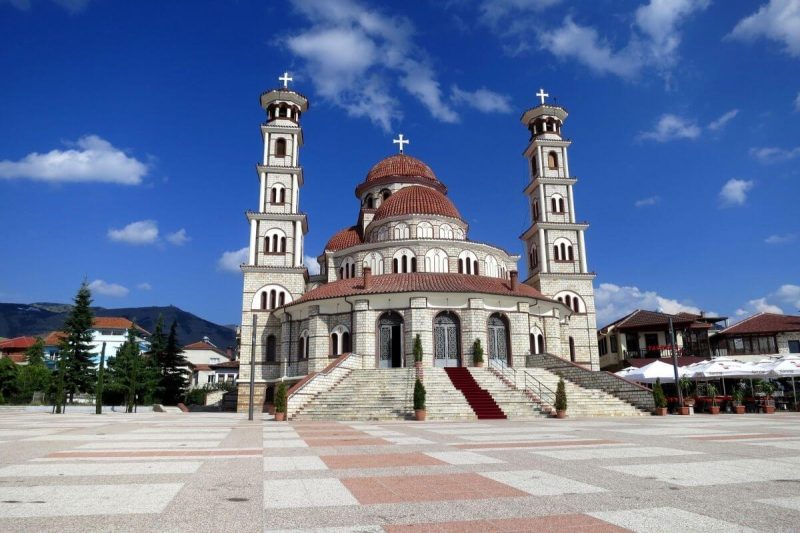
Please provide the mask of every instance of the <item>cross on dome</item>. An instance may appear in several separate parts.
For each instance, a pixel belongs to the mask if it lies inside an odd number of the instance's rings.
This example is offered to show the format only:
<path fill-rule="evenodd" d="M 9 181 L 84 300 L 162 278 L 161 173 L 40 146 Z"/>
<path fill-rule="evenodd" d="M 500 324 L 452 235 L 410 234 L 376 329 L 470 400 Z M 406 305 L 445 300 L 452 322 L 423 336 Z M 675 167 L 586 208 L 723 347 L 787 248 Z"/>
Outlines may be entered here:
<path fill-rule="evenodd" d="M 551 96 L 547 93 L 545 93 L 543 88 L 540 88 L 540 90 L 535 96 L 539 97 L 541 100 L 541 104 L 544 105 L 546 97 Z"/>
<path fill-rule="evenodd" d="M 293 78 L 289 76 L 288 72 L 284 72 L 283 76 L 278 78 L 278 80 L 283 82 L 283 84 L 284 88 L 288 88 L 288 83 L 293 80 Z"/>
<path fill-rule="evenodd" d="M 393 143 L 399 145 L 399 153 L 402 154 L 404 150 L 403 144 L 410 144 L 410 140 L 406 139 L 404 139 L 404 137 L 402 133 L 398 134 L 398 138 L 393 140 Z"/>

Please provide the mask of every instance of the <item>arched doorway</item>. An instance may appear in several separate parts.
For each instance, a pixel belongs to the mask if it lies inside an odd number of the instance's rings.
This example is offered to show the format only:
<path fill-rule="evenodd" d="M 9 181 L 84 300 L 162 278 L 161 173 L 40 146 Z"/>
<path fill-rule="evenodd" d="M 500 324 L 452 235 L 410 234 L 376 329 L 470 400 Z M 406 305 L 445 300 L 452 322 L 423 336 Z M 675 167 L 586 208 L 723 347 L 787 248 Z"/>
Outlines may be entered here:
<path fill-rule="evenodd" d="M 507 320 L 501 315 L 496 313 L 489 316 L 488 327 L 488 351 L 490 359 L 498 359 L 505 363 L 510 364 L 509 357 L 508 329 Z"/>
<path fill-rule="evenodd" d="M 454 313 L 448 312 L 443 312 L 436 316 L 434 320 L 434 366 L 441 367 L 455 367 L 460 366 L 460 330 L 458 317 Z"/>
<path fill-rule="evenodd" d="M 380 368 L 397 368 L 403 366 L 403 319 L 396 311 L 383 314 L 379 319 L 378 324 L 378 355 Z"/>

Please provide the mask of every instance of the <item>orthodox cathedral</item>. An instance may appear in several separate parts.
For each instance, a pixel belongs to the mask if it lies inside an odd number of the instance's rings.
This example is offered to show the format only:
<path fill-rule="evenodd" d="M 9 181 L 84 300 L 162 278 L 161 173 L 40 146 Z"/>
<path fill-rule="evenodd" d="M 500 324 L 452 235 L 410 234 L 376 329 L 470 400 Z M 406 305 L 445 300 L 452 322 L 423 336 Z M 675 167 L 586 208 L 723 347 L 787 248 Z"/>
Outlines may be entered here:
<path fill-rule="evenodd" d="M 246 213 L 250 225 L 249 258 L 241 267 L 244 274 L 241 346 L 240 400 L 248 396 L 251 358 L 255 358 L 254 393 L 258 404 L 272 395 L 276 381 L 295 381 L 322 370 L 343 353 L 358 353 L 366 365 L 381 369 L 414 366 L 413 341 L 419 335 L 423 350 L 423 366 L 472 366 L 474 340 L 480 340 L 487 358 L 497 359 L 511 366 L 525 366 L 527 355 L 546 352 L 594 369 L 599 369 L 593 286 L 594 274 L 588 270 L 584 234 L 589 224 L 576 221 L 573 191 L 577 179 L 570 174 L 568 152 L 571 141 L 562 137 L 562 126 L 568 115 L 566 108 L 548 103 L 543 89 L 537 95 L 541 102 L 520 117 L 530 136 L 524 153 L 530 178 L 525 190 L 532 222 L 521 235 L 525 252 L 524 259 L 491 244 L 470 240 L 466 219 L 447 196 L 446 169 L 440 169 L 441 179 L 426 163 L 404 153 L 405 138 L 398 136 L 399 153 L 378 161 L 355 187 L 358 208 L 353 225 L 333 233 L 318 257 L 320 273 L 311 275 L 303 263 L 307 216 L 300 208 L 300 192 L 306 181 L 299 157 L 304 138 L 300 120 L 309 107 L 307 98 L 288 87 L 289 75 L 283 74 L 283 86 L 263 93 L 259 99 L 267 118 L 261 125 L 264 158 L 257 166 L 259 193 L 257 208 Z"/>

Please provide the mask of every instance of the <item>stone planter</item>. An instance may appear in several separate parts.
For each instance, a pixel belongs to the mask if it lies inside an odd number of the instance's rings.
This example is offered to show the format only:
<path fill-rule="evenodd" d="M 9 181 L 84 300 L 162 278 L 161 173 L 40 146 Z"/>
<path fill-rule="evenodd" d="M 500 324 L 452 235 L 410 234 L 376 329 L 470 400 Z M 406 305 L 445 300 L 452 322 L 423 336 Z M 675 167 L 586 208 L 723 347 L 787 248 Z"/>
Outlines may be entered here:
<path fill-rule="evenodd" d="M 415 419 L 418 421 L 425 421 L 426 419 L 426 410 L 424 409 L 415 409 Z"/>
<path fill-rule="evenodd" d="M 567 417 L 567 413 L 566 410 L 557 410 L 556 413 L 556 418 L 562 419 Z"/>
<path fill-rule="evenodd" d="M 655 415 L 658 416 L 666 416 L 668 413 L 668 408 L 664 407 L 656 407 L 655 410 Z"/>
<path fill-rule="evenodd" d="M 719 415 L 720 413 L 720 407 L 718 406 L 711 406 L 707 409 L 709 409 L 709 413 L 712 415 Z"/>
<path fill-rule="evenodd" d="M 274 417 L 275 415 L 275 421 L 277 422 L 281 422 L 285 420 L 286 414 L 285 412 L 275 412 Z"/>
<path fill-rule="evenodd" d="M 762 408 L 762 412 L 766 414 L 773 414 L 775 411 L 775 406 L 773 405 L 763 405 Z"/>
<path fill-rule="evenodd" d="M 484 367 L 484 361 L 479 361 L 475 362 L 475 367 L 480 368 Z"/>
<path fill-rule="evenodd" d="M 679 415 L 690 415 L 691 413 L 691 408 L 688 406 L 682 406 L 678 408 L 678 411 Z"/>
<path fill-rule="evenodd" d="M 745 406 L 743 405 L 736 405 L 735 407 L 734 405 L 734 410 L 735 414 L 745 414 L 746 410 Z"/>

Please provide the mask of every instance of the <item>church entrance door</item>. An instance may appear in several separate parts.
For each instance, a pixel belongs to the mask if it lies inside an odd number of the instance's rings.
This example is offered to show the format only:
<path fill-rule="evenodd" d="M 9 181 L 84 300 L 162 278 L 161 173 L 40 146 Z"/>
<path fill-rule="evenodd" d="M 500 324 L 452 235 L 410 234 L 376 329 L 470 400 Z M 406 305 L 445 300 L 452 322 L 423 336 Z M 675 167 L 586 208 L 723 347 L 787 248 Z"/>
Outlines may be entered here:
<path fill-rule="evenodd" d="M 455 367 L 460 366 L 459 351 L 459 327 L 457 317 L 451 313 L 442 313 L 435 318 L 434 323 L 434 365 L 438 367 Z"/>
<path fill-rule="evenodd" d="M 508 363 L 508 331 L 506 323 L 503 317 L 497 314 L 490 315 L 488 326 L 488 350 L 490 359 L 498 359 L 505 363 Z"/>
<path fill-rule="evenodd" d="M 389 313 L 384 315 L 380 318 L 378 327 L 379 341 L 379 368 L 398 368 L 403 366 L 402 350 L 403 322 L 402 317 L 395 313 Z"/>

